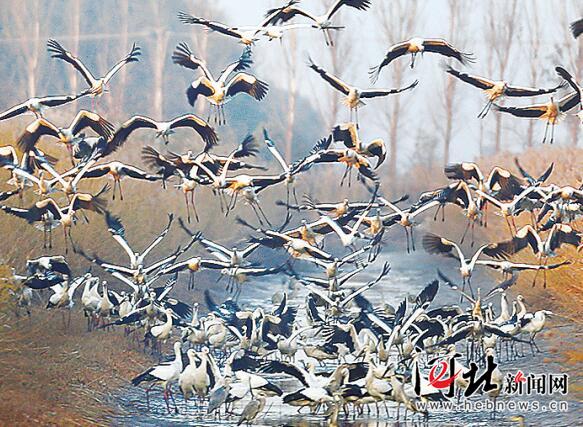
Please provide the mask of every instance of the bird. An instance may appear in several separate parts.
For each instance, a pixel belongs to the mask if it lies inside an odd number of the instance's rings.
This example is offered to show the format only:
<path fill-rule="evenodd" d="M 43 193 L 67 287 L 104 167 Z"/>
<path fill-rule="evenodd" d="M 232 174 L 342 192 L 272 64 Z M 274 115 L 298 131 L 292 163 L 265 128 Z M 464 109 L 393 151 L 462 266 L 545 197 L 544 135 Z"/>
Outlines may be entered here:
<path fill-rule="evenodd" d="M 377 81 L 381 70 L 395 59 L 406 54 L 411 54 L 411 60 L 410 67 L 414 68 L 415 58 L 418 53 L 422 55 L 426 52 L 439 54 L 456 60 L 465 65 L 475 61 L 472 53 L 464 53 L 458 50 L 445 40 L 440 39 L 421 38 L 417 37 L 394 45 L 390 47 L 383 60 L 379 65 L 371 68 L 369 72 L 370 77 L 373 84 Z"/>
<path fill-rule="evenodd" d="M 247 404 L 243 410 L 236 425 L 239 425 L 245 423 L 249 426 L 257 417 L 261 413 L 265 407 L 266 402 L 266 398 L 262 395 L 259 392 L 257 396 L 252 396 L 251 400 Z"/>
<path fill-rule="evenodd" d="M 81 210 L 90 210 L 104 215 L 107 203 L 102 196 L 109 190 L 109 186 L 106 185 L 94 195 L 86 193 L 77 193 L 66 206 L 60 207 L 54 199 L 48 198 L 37 202 L 27 209 L 11 207 L 4 205 L 0 205 L 0 210 L 17 217 L 24 219 L 29 223 L 40 222 L 45 237 L 43 246 L 46 248 L 46 233 L 50 235 L 53 228 L 59 225 L 63 225 L 64 231 L 66 252 L 68 251 L 67 236 L 72 242 L 71 233 L 71 228 L 76 219 L 76 213 Z"/>
<path fill-rule="evenodd" d="M 282 22 L 286 22 L 297 16 L 302 16 L 313 22 L 317 27 L 323 31 L 326 45 L 331 46 L 335 45 L 329 33 L 329 29 L 336 29 L 339 27 L 332 25 L 332 17 L 344 6 L 353 8 L 357 10 L 364 11 L 368 9 L 371 5 L 371 0 L 335 0 L 324 15 L 315 15 L 300 8 L 294 5 L 298 2 L 291 2 L 283 7 L 268 10 L 266 16 L 270 18 L 267 22 L 271 24 L 277 24 Z"/>
<path fill-rule="evenodd" d="M 296 174 L 310 169 L 314 164 L 329 163 L 341 163 L 345 165 L 345 171 L 339 184 L 343 185 L 344 181 L 348 178 L 349 186 L 351 181 L 351 172 L 354 168 L 358 170 L 359 175 L 374 182 L 377 187 L 379 184 L 379 179 L 373 170 L 371 165 L 365 156 L 359 154 L 356 150 L 351 148 L 341 149 L 329 148 L 332 141 L 332 136 L 319 141 L 308 155 L 294 163 L 291 167 L 292 174 Z"/>
<path fill-rule="evenodd" d="M 246 48 L 238 60 L 228 65 L 220 74 L 219 78 L 215 79 L 208 69 L 204 61 L 196 57 L 186 43 L 180 43 L 173 52 L 172 59 L 174 63 L 193 70 L 201 69 L 203 76 L 191 83 L 186 92 L 189 104 L 193 107 L 199 95 L 204 96 L 208 102 L 215 106 L 218 112 L 215 118 L 219 125 L 225 124 L 226 120 L 223 109 L 224 104 L 237 95 L 244 93 L 260 101 L 267 95 L 269 85 L 265 82 L 248 73 L 241 71 L 250 67 L 253 62 L 251 56 L 251 50 Z M 233 77 L 229 78 L 234 73 Z"/>
<path fill-rule="evenodd" d="M 480 190 L 476 190 L 476 194 L 482 197 L 486 201 L 496 206 L 504 217 L 511 233 L 516 232 L 516 226 L 514 218 L 521 208 L 522 207 L 522 203 L 532 192 L 538 192 L 538 188 L 529 186 L 516 196 L 509 202 L 503 202 L 492 196 Z"/>
<path fill-rule="evenodd" d="M 101 137 L 110 138 L 113 133 L 113 125 L 96 113 L 85 110 L 80 110 L 75 117 L 69 126 L 65 128 L 60 128 L 43 118 L 37 119 L 28 126 L 17 141 L 17 145 L 23 152 L 27 152 L 33 149 L 40 138 L 44 135 L 52 136 L 58 139 L 60 143 L 64 144 L 71 154 L 74 145 L 78 144 L 86 135 L 79 133 L 86 128 L 90 128 Z"/>
<path fill-rule="evenodd" d="M 517 272 L 532 270 L 536 271 L 541 270 L 553 270 L 569 264 L 572 262 L 567 260 L 562 262 L 548 265 L 521 263 L 512 262 L 507 260 L 497 261 L 499 260 L 478 260 L 475 264 L 485 266 L 499 271 L 503 274 L 504 278 Z"/>
<path fill-rule="evenodd" d="M 30 259 L 26 261 L 26 270 L 29 275 L 34 275 L 38 273 L 44 274 L 51 273 L 58 273 L 70 277 L 72 276 L 71 269 L 64 256 L 44 256 L 34 259 Z"/>
<path fill-rule="evenodd" d="M 350 120 L 352 120 L 352 113 L 355 112 L 355 120 L 358 124 L 358 108 L 366 104 L 362 100 L 386 96 L 400 93 L 415 88 L 419 82 L 416 80 L 406 87 L 394 89 L 362 89 L 348 84 L 339 78 L 328 72 L 314 63 L 310 57 L 308 66 L 317 73 L 330 85 L 335 89 L 345 95 L 342 102 L 350 108 Z"/>
<path fill-rule="evenodd" d="M 184 12 L 180 11 L 177 16 L 181 22 L 185 24 L 202 25 L 208 28 L 209 30 L 218 32 L 225 35 L 239 39 L 239 42 L 248 46 L 253 44 L 258 39 L 257 36 L 260 32 L 261 24 L 255 29 L 243 31 L 237 27 L 230 27 L 222 23 L 216 21 L 212 21 L 202 18 L 196 17 Z"/>
<path fill-rule="evenodd" d="M 358 125 L 350 122 L 338 125 L 333 128 L 332 135 L 335 142 L 342 142 L 347 148 L 355 150 L 360 155 L 367 157 L 376 157 L 377 161 L 374 169 L 377 169 L 385 160 L 387 150 L 384 141 L 381 139 L 375 139 L 367 143 L 361 140 L 358 133 Z"/>
<path fill-rule="evenodd" d="M 213 31 L 238 39 L 240 43 L 249 46 L 253 45 L 258 39 L 258 35 L 265 35 L 271 39 L 276 38 L 281 38 L 281 33 L 286 29 L 275 25 L 268 25 L 281 13 L 299 1 L 297 0 L 289 0 L 283 6 L 272 9 L 268 11 L 264 19 L 257 26 L 243 27 L 231 27 L 220 22 L 207 20 L 202 18 L 196 17 L 181 11 L 177 14 L 179 19 L 183 24 L 201 25 L 205 26 L 208 30 Z M 301 27 L 294 26 L 296 29 Z"/>
<path fill-rule="evenodd" d="M 48 108 L 60 106 L 76 100 L 81 97 L 88 94 L 84 92 L 80 94 L 66 95 L 57 95 L 41 97 L 34 97 L 14 106 L 0 114 L 0 121 L 15 117 L 27 112 L 32 112 L 37 119 L 43 117 L 43 111 Z"/>
<path fill-rule="evenodd" d="M 525 87 L 514 86 L 503 80 L 496 81 L 483 77 L 474 75 L 459 71 L 448 65 L 444 70 L 449 74 L 466 83 L 483 90 L 489 100 L 478 115 L 478 118 L 485 118 L 494 102 L 504 97 L 531 97 L 546 94 L 553 93 L 564 87 L 564 82 L 550 89 L 544 89 Z"/>
<path fill-rule="evenodd" d="M 482 253 L 488 256 L 496 258 L 504 258 L 508 256 L 512 249 L 512 244 L 505 242 L 484 244 L 477 249 L 469 260 L 465 257 L 458 244 L 447 239 L 431 233 L 428 233 L 423 236 L 422 243 L 424 248 L 428 253 L 435 254 L 440 254 L 452 257 L 458 259 L 460 263 L 460 272 L 465 286 L 466 280 L 470 286 L 470 289 L 473 297 L 473 292 L 470 281 L 473 270 L 479 258 Z M 455 249 L 455 254 L 451 253 Z"/>
<path fill-rule="evenodd" d="M 179 128 L 190 128 L 199 134 L 205 144 L 204 151 L 208 151 L 218 143 L 218 137 L 215 131 L 209 124 L 199 117 L 193 114 L 186 114 L 173 118 L 172 120 L 164 122 L 159 122 L 145 116 L 134 116 L 122 124 L 112 137 L 111 144 L 118 146 L 122 144 L 135 130 L 142 128 L 156 129 L 156 138 L 161 137 L 166 145 L 169 143 L 169 137 Z"/>
<path fill-rule="evenodd" d="M 101 96 L 106 90 L 108 83 L 118 71 L 128 63 L 138 62 L 141 54 L 140 48 L 134 43 L 130 52 L 110 69 L 103 77 L 96 78 L 83 63 L 79 58 L 63 48 L 60 43 L 53 39 L 49 39 L 47 43 L 47 50 L 51 53 L 53 58 L 58 58 L 72 65 L 81 75 L 85 80 L 89 86 L 88 92 L 92 97 Z"/>
<path fill-rule="evenodd" d="M 549 102 L 542 104 L 535 104 L 527 106 L 519 107 L 502 106 L 494 104 L 495 110 L 500 112 L 509 114 L 516 117 L 543 120 L 546 122 L 545 131 L 542 142 L 544 144 L 547 140 L 549 126 L 551 127 L 550 144 L 554 143 L 554 129 L 566 112 L 570 110 L 581 103 L 581 94 L 577 92 L 573 92 L 557 100 L 552 97 Z"/>
<path fill-rule="evenodd" d="M 144 382 L 150 384 L 146 390 L 146 395 L 149 408 L 149 392 L 155 385 L 160 384 L 164 391 L 164 399 L 166 403 L 168 412 L 170 413 L 169 399 L 172 394 L 171 387 L 174 382 L 178 381 L 180 375 L 183 369 L 183 364 L 181 350 L 181 343 L 178 341 L 174 343 L 174 350 L 175 356 L 173 361 L 165 362 L 150 368 L 133 378 L 131 382 L 133 386 L 137 386 Z"/>
<path fill-rule="evenodd" d="M 509 247 L 510 253 L 517 253 L 529 246 L 533 254 L 537 256 L 540 264 L 546 267 L 549 257 L 557 256 L 555 251 L 564 244 L 574 246 L 579 251 L 583 247 L 582 243 L 583 239 L 580 233 L 567 224 L 555 224 L 544 239 L 540 235 L 531 225 L 527 225 L 519 229 L 511 240 L 501 243 L 501 247 Z M 546 273 L 547 269 L 542 268 L 544 277 L 544 287 L 546 287 Z M 533 285 L 536 280 L 536 274 L 533 281 Z"/>
<path fill-rule="evenodd" d="M 84 173 L 83 177 L 87 179 L 98 178 L 106 176 L 111 176 L 114 182 L 112 194 L 113 201 L 115 198 L 116 188 L 119 188 L 120 199 L 123 200 L 123 194 L 121 184 L 121 180 L 125 177 L 145 181 L 154 182 L 162 179 L 162 177 L 158 175 L 152 175 L 134 166 L 125 164 L 118 161 L 112 161 L 110 162 L 94 166 L 90 168 Z"/>

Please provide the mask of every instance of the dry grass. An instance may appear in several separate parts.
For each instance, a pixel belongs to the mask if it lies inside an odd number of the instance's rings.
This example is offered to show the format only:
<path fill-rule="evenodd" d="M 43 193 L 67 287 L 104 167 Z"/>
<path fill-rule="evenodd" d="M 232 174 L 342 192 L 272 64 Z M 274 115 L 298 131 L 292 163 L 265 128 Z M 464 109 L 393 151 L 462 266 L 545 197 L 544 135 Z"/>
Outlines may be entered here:
<path fill-rule="evenodd" d="M 48 312 L 41 308 L 33 309 L 32 317 L 16 318 L 6 311 L 0 315 L 0 393 L 0 425 L 106 425 L 115 413 L 109 401 L 112 392 L 124 385 L 150 361 L 143 353 L 130 343 L 121 330 L 110 332 L 101 331 L 85 332 L 85 320 L 80 312 L 73 311 L 70 329 L 65 329 L 61 313 L 57 311 Z"/>

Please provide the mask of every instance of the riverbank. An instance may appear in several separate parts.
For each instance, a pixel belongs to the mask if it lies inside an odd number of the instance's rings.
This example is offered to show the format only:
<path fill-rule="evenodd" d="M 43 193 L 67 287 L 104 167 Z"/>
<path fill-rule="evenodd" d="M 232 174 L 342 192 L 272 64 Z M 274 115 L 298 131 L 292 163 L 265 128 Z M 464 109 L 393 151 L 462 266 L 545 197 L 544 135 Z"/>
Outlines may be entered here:
<path fill-rule="evenodd" d="M 150 362 L 149 357 L 142 352 L 138 344 L 125 337 L 122 329 L 107 331 L 86 332 L 86 320 L 78 310 L 72 310 L 70 328 L 64 326 L 62 313 L 58 311 L 47 311 L 39 306 L 33 308 L 31 317 L 16 317 L 8 306 L 0 315 L 0 396 L 0 425 L 108 425 L 113 418 L 122 415 L 117 408 L 111 405 L 111 396 L 119 389 L 128 384 L 128 380 Z"/>

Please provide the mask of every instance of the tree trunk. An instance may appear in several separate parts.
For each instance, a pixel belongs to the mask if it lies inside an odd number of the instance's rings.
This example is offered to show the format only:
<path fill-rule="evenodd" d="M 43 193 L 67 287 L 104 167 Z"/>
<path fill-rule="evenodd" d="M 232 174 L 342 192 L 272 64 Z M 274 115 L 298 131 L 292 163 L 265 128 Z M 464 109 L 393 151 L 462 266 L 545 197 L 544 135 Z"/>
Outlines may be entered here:
<path fill-rule="evenodd" d="M 153 109 L 152 113 L 155 120 L 164 120 L 163 113 L 164 108 L 163 104 L 164 100 L 164 68 L 167 48 L 168 40 L 168 33 L 164 28 L 160 27 L 156 29 L 155 44 L 156 42 L 155 48 L 154 65 L 154 90 L 153 103 L 152 107 Z"/>
<path fill-rule="evenodd" d="M 297 84 L 297 73 L 296 54 L 297 42 L 296 35 L 293 31 L 290 35 L 289 57 L 288 58 L 287 65 L 289 76 L 288 81 L 289 83 L 287 97 L 288 95 L 287 104 L 287 122 L 285 136 L 285 159 L 291 159 L 293 154 L 292 151 L 293 131 L 295 122 L 296 112 Z"/>

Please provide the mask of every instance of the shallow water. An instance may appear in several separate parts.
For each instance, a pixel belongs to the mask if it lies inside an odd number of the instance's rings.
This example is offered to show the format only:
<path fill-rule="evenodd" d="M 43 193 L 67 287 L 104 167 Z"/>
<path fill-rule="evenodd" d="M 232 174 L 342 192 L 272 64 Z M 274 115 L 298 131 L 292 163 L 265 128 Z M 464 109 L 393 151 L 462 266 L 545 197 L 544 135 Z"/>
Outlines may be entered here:
<path fill-rule="evenodd" d="M 583 405 L 571 394 L 564 395 L 501 396 L 498 401 L 539 401 L 541 410 L 536 412 L 504 411 L 493 416 L 491 411 L 469 412 L 432 412 L 427 422 L 418 416 L 403 421 L 404 411 L 401 407 L 400 422 L 396 420 L 396 406 L 389 402 L 389 417 L 382 407 L 379 416 L 374 412 L 358 419 L 339 419 L 340 425 L 353 426 L 370 426 L 379 427 L 401 425 L 450 425 L 454 426 L 521 425 L 513 416 L 523 415 L 525 425 L 562 426 L 580 425 L 580 416 Z M 375 278 L 384 261 L 391 261 L 392 269 L 387 279 L 364 295 L 375 304 L 386 303 L 396 306 L 408 295 L 415 295 L 429 282 L 435 278 L 435 270 L 437 266 L 452 277 L 456 279 L 455 264 L 449 260 L 431 259 L 419 252 L 408 255 L 389 252 L 366 271 L 357 276 L 353 283 L 357 286 Z M 143 389 L 128 387 L 120 391 L 113 405 L 118 406 L 127 414 L 114 420 L 116 424 L 145 426 L 164 425 L 236 425 L 237 417 L 221 420 L 207 417 L 198 412 L 192 400 L 186 405 L 177 392 L 178 414 L 169 414 L 160 392 L 151 392 L 150 409 L 147 408 Z M 547 334 L 543 332 L 537 342 L 542 352 L 533 356 L 527 346 L 525 350 L 525 356 L 513 361 L 507 361 L 502 357 L 499 367 L 504 374 L 521 370 L 526 374 L 548 373 L 561 374 L 566 371 L 559 363 L 559 359 L 551 351 L 562 344 L 560 336 L 574 336 L 576 331 L 575 325 L 561 323 L 561 334 Z M 281 398 L 268 398 L 266 410 L 256 421 L 257 425 L 319 426 L 328 424 L 322 415 L 297 414 L 297 408 L 281 405 Z M 276 291 L 286 290 L 286 285 L 277 280 L 269 283 L 259 282 L 245 284 L 240 300 L 241 306 L 255 307 L 259 305 L 270 307 L 272 294 Z M 445 287 L 441 287 L 432 306 L 459 303 L 459 295 Z M 272 375 L 273 380 L 286 392 L 299 389 L 297 381 Z M 482 285 L 486 291 L 492 286 L 490 277 L 485 273 L 474 276 L 474 287 Z M 301 288 L 296 292 L 291 292 L 290 297 L 293 305 L 303 306 L 305 291 Z M 551 402 L 565 401 L 568 406 L 568 411 L 554 412 L 548 409 Z M 239 413 L 245 405 L 245 401 L 237 404 L 235 412 Z M 477 393 L 470 400 L 488 400 Z M 494 309 L 498 309 L 498 299 L 494 298 Z"/>

